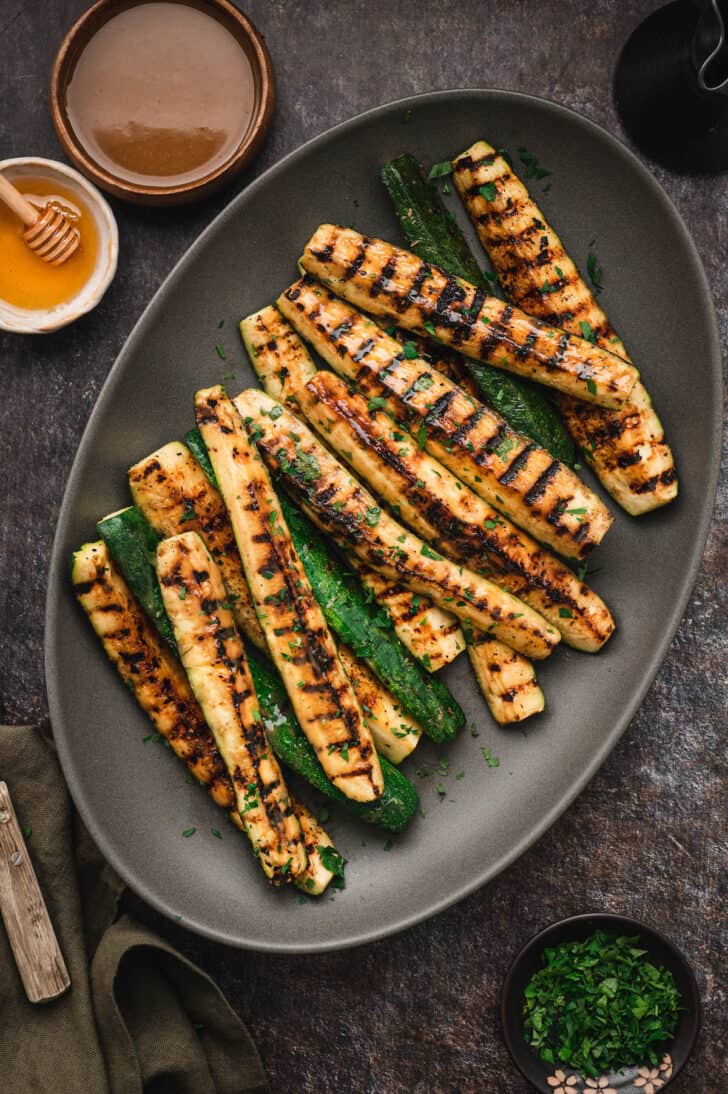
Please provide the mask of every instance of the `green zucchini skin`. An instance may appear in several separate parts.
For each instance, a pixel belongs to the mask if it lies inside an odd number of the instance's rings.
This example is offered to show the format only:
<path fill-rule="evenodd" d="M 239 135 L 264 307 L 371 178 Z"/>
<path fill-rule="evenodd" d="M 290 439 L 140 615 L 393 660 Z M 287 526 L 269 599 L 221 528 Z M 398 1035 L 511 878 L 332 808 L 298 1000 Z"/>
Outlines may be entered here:
<path fill-rule="evenodd" d="M 202 469 L 210 483 L 217 489 L 219 489 L 215 473 L 205 444 L 201 434 L 197 428 L 193 428 L 186 433 L 184 437 L 184 442 L 187 447 Z"/>
<path fill-rule="evenodd" d="M 382 167 L 381 176 L 392 202 L 408 245 L 421 259 L 474 284 L 482 284 L 482 274 L 460 228 L 444 205 L 435 187 L 426 180 L 421 164 L 410 154 L 403 154 Z M 502 415 L 511 427 L 534 440 L 555 458 L 572 467 L 575 459 L 575 446 L 556 409 L 545 394 L 535 385 L 483 364 L 463 359 L 463 364 L 488 403 Z"/>
<path fill-rule="evenodd" d="M 123 575 L 127 583 L 147 614 L 169 646 L 176 651 L 176 645 L 173 628 L 165 609 L 155 569 L 156 548 L 159 541 L 157 536 L 143 514 L 134 505 L 103 518 L 97 524 L 97 530 Z"/>
<path fill-rule="evenodd" d="M 425 177 L 422 166 L 413 154 L 405 153 L 385 164 L 380 171 L 381 178 L 389 194 L 408 245 L 420 258 L 474 284 L 480 284 L 482 273 L 456 221 L 446 209 L 436 189 Z"/>
<path fill-rule="evenodd" d="M 372 803 L 358 803 L 344 796 L 329 780 L 319 762 L 312 747 L 302 732 L 290 708 L 286 693 L 273 668 L 246 646 L 250 668 L 262 715 L 273 751 L 279 760 L 302 777 L 316 789 L 366 822 L 391 832 L 401 832 L 407 827 L 420 804 L 415 786 L 392 764 L 380 755 L 384 784 L 382 796 Z M 101 520 L 98 525 L 99 531 L 131 590 L 175 653 L 176 645 L 172 625 L 166 613 L 153 564 L 158 538 L 140 511 L 130 507 Z M 158 610 L 153 616 L 147 605 L 158 605 Z"/>
<path fill-rule="evenodd" d="M 367 597 L 357 578 L 348 574 L 329 548 L 324 538 L 305 515 L 282 492 L 278 498 L 295 546 L 329 626 L 354 653 L 363 660 L 412 717 L 421 724 L 425 733 L 438 743 L 453 739 L 465 722 L 463 712 L 443 682 L 423 669 L 397 638 L 389 620 Z M 185 435 L 185 443 L 208 475 L 214 474 L 205 448 L 204 461 L 198 457 L 199 446 L 205 447 L 201 436 L 193 431 Z"/>
<path fill-rule="evenodd" d="M 271 747 L 279 759 L 316 789 L 364 821 L 392 833 L 399 833 L 407 827 L 419 807 L 419 797 L 414 786 L 399 769 L 380 755 L 379 759 L 384 780 L 384 788 L 380 798 L 370 803 L 357 802 L 345 797 L 328 779 L 311 746 L 299 728 L 291 712 L 285 690 L 273 671 L 264 663 L 259 654 L 249 652 L 249 663 Z"/>

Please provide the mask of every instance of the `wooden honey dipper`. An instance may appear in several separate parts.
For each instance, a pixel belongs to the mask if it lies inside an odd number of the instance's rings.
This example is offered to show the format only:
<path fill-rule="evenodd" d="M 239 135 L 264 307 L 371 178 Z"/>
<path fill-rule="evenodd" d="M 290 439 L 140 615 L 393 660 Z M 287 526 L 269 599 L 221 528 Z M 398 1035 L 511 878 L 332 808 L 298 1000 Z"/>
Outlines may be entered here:
<path fill-rule="evenodd" d="M 80 245 L 80 230 L 51 202 L 47 203 L 41 211 L 31 203 L 0 173 L 0 199 L 21 219 L 25 226 L 23 237 L 29 248 L 44 261 L 54 266 L 59 266 L 72 256 Z"/>

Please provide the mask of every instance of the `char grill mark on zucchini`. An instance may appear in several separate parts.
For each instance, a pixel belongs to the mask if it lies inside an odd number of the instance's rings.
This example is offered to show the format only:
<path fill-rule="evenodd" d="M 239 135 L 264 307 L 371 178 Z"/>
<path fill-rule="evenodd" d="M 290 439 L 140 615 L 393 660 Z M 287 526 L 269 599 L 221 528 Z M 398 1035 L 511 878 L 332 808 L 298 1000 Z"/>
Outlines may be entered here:
<path fill-rule="evenodd" d="M 264 465 L 236 410 L 220 386 L 196 393 L 195 404 L 197 423 L 207 448 L 230 517 L 243 566 L 271 656 L 280 673 L 301 726 L 333 784 L 354 800 L 370 801 L 382 795 L 382 774 L 370 732 L 363 719 L 361 708 L 340 663 L 332 637 L 292 540 Z"/>
<path fill-rule="evenodd" d="M 399 764 L 416 748 L 423 730 L 399 705 L 393 696 L 386 690 L 364 662 L 355 656 L 344 646 L 339 646 L 339 654 L 342 665 L 355 690 L 367 723 L 372 733 L 378 754 L 385 756 L 392 763 Z"/>
<path fill-rule="evenodd" d="M 108 657 L 158 732 L 187 766 L 194 777 L 208 786 L 213 800 L 223 808 L 232 809 L 235 803 L 227 771 L 183 671 L 136 599 L 116 566 L 105 543 L 100 541 L 83 545 L 73 556 L 72 579 L 75 595 L 101 641 Z"/>
<path fill-rule="evenodd" d="M 275 884 L 297 879 L 307 868 L 307 858 L 299 824 L 279 766 L 268 743 L 253 682 L 241 640 L 225 598 L 227 594 L 220 571 L 197 532 L 187 532 L 162 541 L 157 548 L 157 568 L 166 610 L 174 627 L 177 646 L 190 683 L 224 761 L 234 789 L 236 804 L 245 830 L 266 876 Z"/>
<path fill-rule="evenodd" d="M 430 598 L 413 593 L 400 581 L 392 580 L 365 565 L 353 554 L 348 560 L 365 588 L 369 590 L 374 599 L 387 613 L 399 639 L 416 659 L 422 662 L 428 672 L 434 673 L 453 661 L 465 648 L 464 634 L 456 617 L 435 605 Z"/>
<path fill-rule="evenodd" d="M 264 653 L 266 648 L 265 639 L 253 605 L 250 592 L 243 573 L 230 521 L 220 494 L 211 484 L 187 446 L 179 442 L 171 442 L 131 467 L 128 475 L 130 490 L 135 503 L 159 537 L 167 538 L 186 531 L 195 531 L 199 533 L 221 571 L 237 624 L 248 639 Z"/>
<path fill-rule="evenodd" d="M 533 665 L 526 659 L 483 632 L 474 632 L 468 646 L 468 653 L 477 680 L 492 715 L 497 722 L 502 725 L 517 723 L 543 711 L 545 707 L 544 695 L 538 683 Z"/>
<path fill-rule="evenodd" d="M 445 467 L 420 448 L 409 434 L 403 435 L 376 400 L 374 406 L 361 395 L 350 393 L 345 383 L 335 374 L 321 371 L 307 385 L 311 397 L 306 416 L 322 437 L 383 500 L 396 508 L 401 520 L 445 555 L 475 571 L 484 574 L 543 614 L 574 647 L 593 652 L 601 647 L 615 628 L 612 616 L 603 601 L 566 566 L 513 527 Z"/>
<path fill-rule="evenodd" d="M 390 394 L 396 399 L 398 420 L 408 422 L 419 443 L 469 485 L 477 494 L 540 540 L 566 556 L 580 558 L 600 542 L 613 519 L 600 499 L 580 481 L 574 472 L 510 428 L 496 412 L 480 403 L 416 355 L 406 356 L 398 342 L 349 305 L 309 278 L 302 278 L 277 301 L 281 311 L 335 371 L 358 384 L 363 393 L 376 400 Z M 354 358 L 363 342 L 373 341 L 372 349 L 355 363 Z M 348 329 L 337 337 L 336 333 L 345 321 Z"/>
<path fill-rule="evenodd" d="M 507 370 L 597 405 L 618 407 L 626 401 L 638 377 L 637 370 L 620 358 L 579 337 L 562 332 L 556 333 L 547 325 L 495 297 L 484 297 L 482 289 L 448 274 L 407 251 L 349 229 L 321 224 L 305 247 L 301 260 L 304 269 L 351 303 L 421 335 L 434 334 L 437 339 L 482 363 Z"/>
<path fill-rule="evenodd" d="M 390 196 L 408 245 L 422 260 L 477 285 L 481 283 L 481 272 L 460 228 L 444 204 L 437 188 L 425 179 L 421 164 L 411 154 L 404 154 L 386 164 L 381 171 L 381 176 Z M 461 355 L 430 342 L 424 348 L 431 356 L 433 365 L 477 398 L 494 406 L 511 427 L 533 439 L 555 457 L 572 466 L 574 461 L 574 444 L 558 413 L 544 391 L 537 385 L 497 369 L 465 359 Z M 396 337 L 404 341 L 407 336 L 398 330 Z"/>
<path fill-rule="evenodd" d="M 319 443 L 309 429 L 258 389 L 249 389 L 235 400 L 243 416 L 252 419 L 259 447 L 276 474 L 280 475 L 308 513 L 346 549 L 354 552 L 368 565 L 393 578 L 401 577 L 414 592 L 425 594 L 460 618 L 495 635 L 512 647 L 535 658 L 547 657 L 561 637 L 537 612 L 484 578 L 444 559 L 378 507 L 372 495 Z M 278 405 L 282 411 L 272 419 L 269 411 Z"/>
<path fill-rule="evenodd" d="M 596 344 L 629 362 L 626 349 L 609 324 L 608 318 L 583 280 L 559 238 L 514 171 L 485 141 L 478 142 L 453 161 L 453 179 L 509 299 L 533 314 L 570 332 L 591 331 Z M 672 501 L 679 487 L 673 457 L 645 386 L 638 380 L 627 405 L 618 410 L 599 409 L 567 397 L 559 397 L 559 406 L 571 433 L 603 485 L 627 512 L 636 516 Z M 486 201 L 480 191 L 486 185 L 493 188 L 493 201 Z M 495 218 L 506 210 L 509 214 L 507 231 Z"/>
<path fill-rule="evenodd" d="M 390 620 L 370 602 L 354 575 L 347 573 L 333 554 L 326 540 L 312 522 L 283 494 L 280 499 L 281 508 L 294 543 L 329 623 L 342 640 L 372 671 L 411 717 L 423 726 L 428 735 L 437 742 L 453 739 L 465 721 L 463 712 L 443 682 L 430 676 L 408 653 L 393 632 Z"/>

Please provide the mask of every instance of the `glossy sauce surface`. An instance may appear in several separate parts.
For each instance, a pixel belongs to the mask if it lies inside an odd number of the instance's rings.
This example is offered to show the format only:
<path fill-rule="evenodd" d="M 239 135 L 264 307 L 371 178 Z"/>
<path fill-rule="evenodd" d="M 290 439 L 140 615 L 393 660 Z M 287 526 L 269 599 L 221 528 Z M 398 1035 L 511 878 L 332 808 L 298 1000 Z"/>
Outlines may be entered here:
<path fill-rule="evenodd" d="M 69 120 L 80 142 L 103 169 L 127 182 L 160 187 L 195 181 L 219 167 L 233 155 L 249 127 L 256 99 L 252 66 L 237 39 L 217 19 L 183 3 L 143 2 L 111 18 L 89 40 L 79 59 L 68 86 L 66 101 Z"/>
<path fill-rule="evenodd" d="M 53 267 L 34 254 L 23 239 L 23 224 L 4 204 L 0 204 L 0 298 L 17 307 L 34 310 L 50 308 L 72 299 L 88 281 L 94 269 L 98 248 L 98 235 L 93 217 L 83 202 L 70 190 L 54 179 L 45 179 L 34 176 L 18 177 L 12 176 L 13 185 L 33 204 L 41 209 L 49 202 L 56 204 L 79 227 L 81 235 L 80 245 L 75 254 L 59 267 Z"/>

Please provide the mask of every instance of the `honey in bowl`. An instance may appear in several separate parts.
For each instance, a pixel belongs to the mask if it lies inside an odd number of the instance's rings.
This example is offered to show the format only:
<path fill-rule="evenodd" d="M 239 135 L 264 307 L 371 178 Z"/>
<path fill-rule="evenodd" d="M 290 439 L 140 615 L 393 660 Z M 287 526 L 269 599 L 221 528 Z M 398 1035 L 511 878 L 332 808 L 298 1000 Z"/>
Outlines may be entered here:
<path fill-rule="evenodd" d="M 92 35 L 78 59 L 66 91 L 67 117 L 78 139 L 101 168 L 117 178 L 147 186 L 170 187 L 199 180 L 230 160 L 249 128 L 255 105 L 255 84 L 252 66 L 241 44 L 221 22 L 200 9 L 176 2 L 142 2 L 113 16 Z"/>
<path fill-rule="evenodd" d="M 95 267 L 98 248 L 98 237 L 94 219 L 86 206 L 77 195 L 58 181 L 35 176 L 11 178 L 13 185 L 33 204 L 41 209 L 49 202 L 55 203 L 80 230 L 80 245 L 76 253 L 60 266 L 53 267 L 34 254 L 23 239 L 24 224 L 4 205 L 0 204 L 0 299 L 16 307 L 33 310 L 45 310 L 64 303 L 75 297 L 89 280 Z"/>

